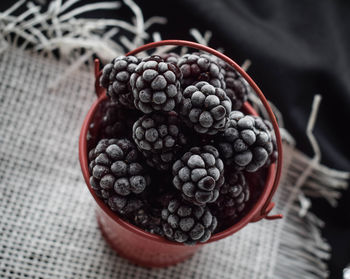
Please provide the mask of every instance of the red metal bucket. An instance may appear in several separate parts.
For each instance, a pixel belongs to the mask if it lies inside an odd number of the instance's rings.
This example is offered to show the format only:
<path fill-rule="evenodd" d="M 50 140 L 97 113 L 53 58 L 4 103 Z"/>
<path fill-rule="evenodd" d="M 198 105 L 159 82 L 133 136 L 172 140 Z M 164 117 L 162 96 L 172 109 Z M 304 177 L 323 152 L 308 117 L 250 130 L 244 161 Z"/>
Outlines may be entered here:
<path fill-rule="evenodd" d="M 246 80 L 255 91 L 265 107 L 267 111 L 275 132 L 277 144 L 278 156 L 277 162 L 271 165 L 268 169 L 264 188 L 260 196 L 257 201 L 242 219 L 237 223 L 223 231 L 215 234 L 205 243 L 200 243 L 193 246 L 187 246 L 182 244 L 169 241 L 164 238 L 154 234 L 149 233 L 119 218 L 102 200 L 98 198 L 91 186 L 89 180 L 90 176 L 88 166 L 87 136 L 90 124 L 93 120 L 99 104 L 106 99 L 105 89 L 101 88 L 98 81 L 101 73 L 99 69 L 99 60 L 95 62 L 96 91 L 98 98 L 91 107 L 86 117 L 82 126 L 79 141 L 79 158 L 82 171 L 84 178 L 90 192 L 97 203 L 97 218 L 99 226 L 105 238 L 115 251 L 122 256 L 139 265 L 150 267 L 162 267 L 172 265 L 182 261 L 188 258 L 192 255 L 203 245 L 207 243 L 216 241 L 233 234 L 251 222 L 259 221 L 264 218 L 269 220 L 274 219 L 281 218 L 281 215 L 267 216 L 274 205 L 271 200 L 277 188 L 280 179 L 282 163 L 282 144 L 277 122 L 273 113 L 266 99 L 261 91 L 247 73 L 228 57 L 217 51 L 208 47 L 193 42 L 177 40 L 167 40 L 153 43 L 147 44 L 128 53 L 127 55 L 135 55 L 139 52 L 165 45 L 174 45 L 185 46 L 210 53 L 218 57 L 236 69 Z M 246 102 L 243 109 L 250 114 L 257 115 L 256 111 Z"/>

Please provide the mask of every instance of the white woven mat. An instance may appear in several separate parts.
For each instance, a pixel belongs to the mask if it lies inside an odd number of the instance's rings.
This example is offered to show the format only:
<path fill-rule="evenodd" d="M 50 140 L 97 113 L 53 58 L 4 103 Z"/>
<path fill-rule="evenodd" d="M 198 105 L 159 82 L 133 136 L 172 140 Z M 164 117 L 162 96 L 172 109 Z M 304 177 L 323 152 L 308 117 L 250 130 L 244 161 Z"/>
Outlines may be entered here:
<path fill-rule="evenodd" d="M 53 89 L 48 88 L 67 67 L 66 63 L 13 48 L 9 48 L 0 54 L 0 259 L 0 278 L 245 278 L 319 278 L 327 276 L 327 269 L 321 260 L 329 256 L 328 247 L 319 237 L 317 219 L 308 213 L 303 219 L 297 216 L 299 208 L 295 202 L 300 189 L 293 187 L 301 173 L 296 167 L 290 168 L 291 163 L 302 167 L 308 163 L 309 159 L 286 145 L 286 168 L 280 189 L 274 199 L 278 203 L 276 213 L 285 213 L 285 219 L 277 221 L 262 221 L 249 225 L 234 235 L 218 242 L 207 245 L 191 259 L 177 266 L 161 269 L 148 269 L 135 266 L 117 255 L 106 243 L 102 237 L 96 223 L 94 212 L 95 205 L 85 186 L 78 161 L 78 138 L 83 119 L 95 98 L 93 85 L 94 77 L 91 70 L 79 69 L 67 76 Z"/>

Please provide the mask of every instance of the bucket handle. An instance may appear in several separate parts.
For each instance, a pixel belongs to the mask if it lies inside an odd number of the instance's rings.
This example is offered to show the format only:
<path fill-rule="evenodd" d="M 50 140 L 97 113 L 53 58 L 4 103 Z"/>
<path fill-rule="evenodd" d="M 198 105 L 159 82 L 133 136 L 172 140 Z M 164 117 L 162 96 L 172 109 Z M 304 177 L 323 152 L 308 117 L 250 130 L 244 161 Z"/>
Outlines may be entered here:
<path fill-rule="evenodd" d="M 282 166 L 282 142 L 277 120 L 267 100 L 262 92 L 255 82 L 250 77 L 237 63 L 225 55 L 209 47 L 194 42 L 182 40 L 163 40 L 160 41 L 149 43 L 135 49 L 127 53 L 126 56 L 131 55 L 135 55 L 140 52 L 166 45 L 171 45 L 184 46 L 201 50 L 212 54 L 221 59 L 237 70 L 240 74 L 249 84 L 254 90 L 265 108 L 267 112 L 275 132 L 278 156 L 277 159 L 277 166 L 275 174 L 273 186 L 265 202 L 260 211 L 251 221 L 252 222 L 258 221 L 264 218 L 268 220 L 273 220 L 283 218 L 282 214 L 268 215 L 275 205 L 271 200 L 278 187 L 281 176 Z M 96 92 L 98 99 L 106 90 L 99 85 L 99 78 L 101 74 L 100 67 L 100 61 L 95 58 L 95 76 L 96 78 L 95 85 Z"/>
<path fill-rule="evenodd" d="M 100 60 L 97 58 L 95 58 L 94 62 L 94 66 L 95 84 L 95 92 L 97 96 L 98 100 L 105 92 L 105 90 L 104 88 L 100 86 L 100 77 L 102 73 L 102 71 L 100 69 Z"/>

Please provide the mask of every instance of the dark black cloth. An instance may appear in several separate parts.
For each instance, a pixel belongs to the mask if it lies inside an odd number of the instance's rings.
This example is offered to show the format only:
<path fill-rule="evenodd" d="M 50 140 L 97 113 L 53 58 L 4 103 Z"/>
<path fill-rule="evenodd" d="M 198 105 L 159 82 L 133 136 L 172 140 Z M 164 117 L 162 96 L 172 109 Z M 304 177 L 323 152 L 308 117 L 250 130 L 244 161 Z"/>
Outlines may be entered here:
<path fill-rule="evenodd" d="M 265 94 L 281 111 L 284 117 L 286 127 L 296 139 L 298 148 L 312 156 L 312 150 L 305 135 L 305 131 L 314 95 L 322 94 L 322 101 L 314 132 L 322 152 L 322 163 L 330 167 L 350 171 L 350 135 L 349 131 L 350 109 L 350 1 L 269 1 L 181 0 L 179 1 L 137 1 L 147 17 L 156 14 L 167 16 L 169 21 L 162 33 L 166 39 L 189 39 L 187 30 L 191 27 L 196 27 L 201 31 L 210 30 L 214 33 L 211 46 L 224 48 L 226 54 L 240 64 L 248 57 L 253 63 L 248 72 Z M 321 199 L 313 201 L 312 210 L 327 223 L 322 234 L 329 241 L 333 250 L 329 265 L 331 271 L 330 278 L 342 278 L 342 270 L 350 261 L 350 191 L 346 190 L 337 208 L 332 208 L 328 203 Z"/>
<path fill-rule="evenodd" d="M 330 167 L 350 171 L 350 135 L 349 131 L 350 109 L 350 1 L 311 0 L 297 1 L 281 1 L 205 0 L 149 1 L 135 0 L 141 8 L 146 19 L 155 15 L 168 17 L 168 24 L 164 26 L 159 25 L 153 29 L 161 32 L 163 39 L 193 39 L 187 31 L 193 26 L 203 32 L 208 29 L 214 33 L 210 46 L 224 48 L 226 54 L 240 64 L 249 57 L 253 63 L 249 71 L 250 76 L 255 80 L 267 98 L 273 102 L 281 111 L 284 117 L 286 127 L 296 139 L 298 147 L 312 157 L 312 151 L 305 134 L 306 125 L 310 113 L 312 101 L 315 94 L 321 94 L 323 98 L 314 132 L 322 150 L 322 163 Z M 331 272 L 330 278 L 341 278 L 342 270 L 350 261 L 350 190 L 346 190 L 337 208 L 333 208 L 322 199 L 313 201 L 312 210 L 327 223 L 322 233 L 331 245 L 333 250 L 329 265 Z M 99 11 L 83 15 L 95 17 L 113 17 L 115 13 Z M 130 19 L 131 12 L 116 12 L 118 18 Z M 2 1 L 0 6 L 1 10 L 11 5 L 14 1 Z"/>

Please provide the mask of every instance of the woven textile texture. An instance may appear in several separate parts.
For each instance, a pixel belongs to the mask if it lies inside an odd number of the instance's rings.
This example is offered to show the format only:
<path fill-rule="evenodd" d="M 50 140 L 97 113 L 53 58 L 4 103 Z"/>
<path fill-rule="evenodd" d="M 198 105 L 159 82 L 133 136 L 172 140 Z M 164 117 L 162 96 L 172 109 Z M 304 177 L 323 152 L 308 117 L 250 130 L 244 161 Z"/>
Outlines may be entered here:
<path fill-rule="evenodd" d="M 299 274 L 305 278 L 320 278 L 325 276 L 325 268 L 319 260 L 328 248 L 321 239 L 317 244 L 318 231 L 316 226 L 310 225 L 314 232 L 310 232 L 305 224 L 310 221 L 297 217 L 295 203 L 298 192 L 292 185 L 298 178 L 298 172 L 284 172 L 281 185 L 274 199 L 277 204 L 276 213 L 284 213 L 285 219 L 276 221 L 262 221 L 249 225 L 234 235 L 218 242 L 207 245 L 186 262 L 165 269 L 149 269 L 135 266 L 117 255 L 105 242 L 97 226 L 94 211 L 95 205 L 83 180 L 78 159 L 78 137 L 83 119 L 95 98 L 93 68 L 82 68 L 67 76 L 52 89 L 49 84 L 55 84 L 58 75 L 66 69 L 67 65 L 52 58 L 45 58 L 39 55 L 12 48 L 8 48 L 0 54 L 0 254 L 0 278 L 162 278 L 298 278 L 292 276 Z M 291 147 L 286 146 L 286 168 L 295 159 Z M 305 246 L 305 251 L 301 249 L 294 253 L 288 244 L 295 248 Z M 299 273 L 299 267 L 308 266 L 306 273 Z M 316 259 L 308 262 L 308 256 L 303 257 L 304 253 Z M 285 263 L 281 271 L 281 260 Z M 319 254 L 314 256 L 312 251 Z"/>

